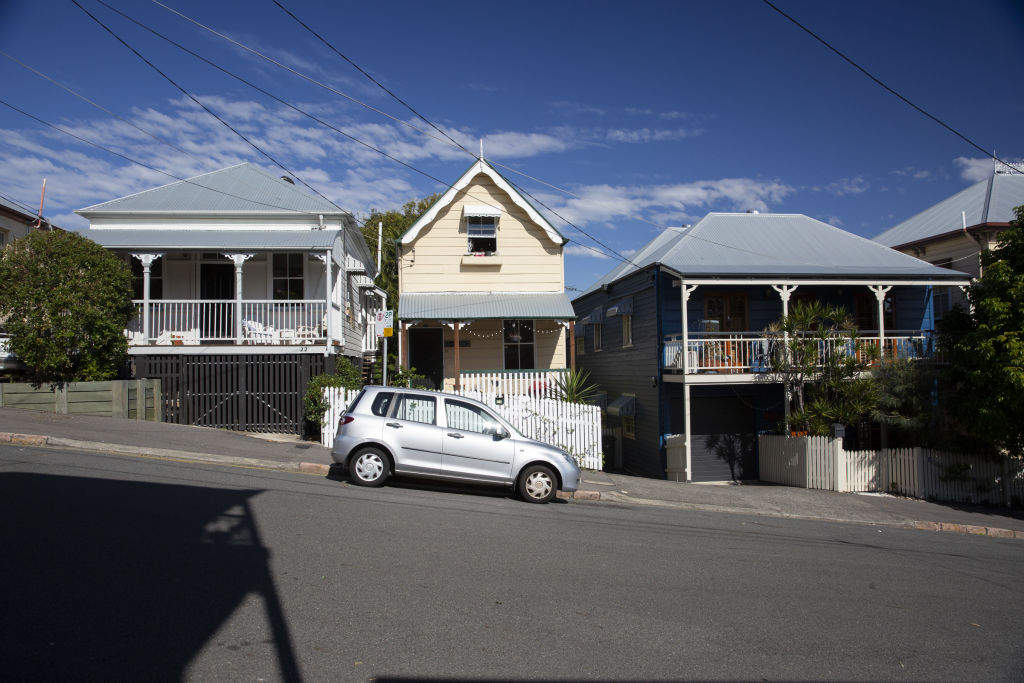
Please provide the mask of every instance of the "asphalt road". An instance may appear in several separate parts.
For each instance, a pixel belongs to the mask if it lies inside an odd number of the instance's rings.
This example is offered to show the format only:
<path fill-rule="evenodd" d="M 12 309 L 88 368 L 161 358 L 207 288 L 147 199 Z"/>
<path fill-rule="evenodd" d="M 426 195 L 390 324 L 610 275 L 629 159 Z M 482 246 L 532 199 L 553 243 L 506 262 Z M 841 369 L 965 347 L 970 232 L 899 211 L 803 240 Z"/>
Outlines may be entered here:
<path fill-rule="evenodd" d="M 1014 540 L 574 501 L 531 507 L 498 490 L 401 484 L 370 490 L 311 475 L 46 449 L 0 446 L 1 639 L 5 680 L 315 680 L 508 679 L 1021 680 L 1024 676 L 1024 543 Z"/>

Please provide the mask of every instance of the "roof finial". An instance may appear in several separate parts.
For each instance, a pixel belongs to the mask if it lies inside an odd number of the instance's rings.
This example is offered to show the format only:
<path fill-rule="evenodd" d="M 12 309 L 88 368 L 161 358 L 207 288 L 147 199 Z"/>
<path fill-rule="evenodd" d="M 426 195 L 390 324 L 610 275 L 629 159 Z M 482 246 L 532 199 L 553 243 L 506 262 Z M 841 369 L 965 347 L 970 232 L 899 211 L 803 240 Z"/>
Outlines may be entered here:
<path fill-rule="evenodd" d="M 481 138 L 479 142 L 480 146 L 480 148 L 479 159 L 482 161 L 484 157 L 483 146 L 483 139 Z"/>

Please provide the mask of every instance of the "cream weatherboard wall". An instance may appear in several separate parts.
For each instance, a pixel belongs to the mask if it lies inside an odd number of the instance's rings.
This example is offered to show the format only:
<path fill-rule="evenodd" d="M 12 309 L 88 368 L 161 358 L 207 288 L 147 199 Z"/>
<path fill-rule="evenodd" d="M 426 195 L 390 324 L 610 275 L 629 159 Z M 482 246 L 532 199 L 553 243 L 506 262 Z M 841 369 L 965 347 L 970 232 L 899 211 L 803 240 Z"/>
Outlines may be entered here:
<path fill-rule="evenodd" d="M 933 264 L 938 265 L 969 274 L 974 279 L 979 278 L 981 273 L 981 251 L 997 248 L 1001 231 L 974 232 L 969 235 L 957 233 L 929 242 L 924 245 L 901 247 L 897 250 Z M 967 305 L 967 300 L 963 291 L 956 287 L 936 287 L 936 294 L 946 291 L 948 298 L 948 307 L 957 304 Z"/>
<path fill-rule="evenodd" d="M 551 292 L 564 290 L 564 277 L 561 245 L 553 243 L 543 228 L 539 226 L 484 174 L 478 174 L 417 236 L 410 244 L 403 245 L 399 272 L 401 292 L 461 291 L 466 292 L 519 292 L 526 291 Z M 503 211 L 498 223 L 496 256 L 467 256 L 468 240 L 463 210 L 465 204 L 497 206 Z"/>
<path fill-rule="evenodd" d="M 501 369 L 495 365 L 495 358 L 502 358 L 504 353 L 502 320 L 478 320 L 460 327 L 460 342 L 470 344 L 460 347 L 460 370 L 464 372 Z M 545 320 L 534 321 L 534 362 L 537 369 L 566 368 L 565 347 L 565 328 L 555 321 Z M 451 327 L 443 326 L 442 334 L 445 342 L 444 361 L 446 385 L 454 384 L 454 332 Z"/>

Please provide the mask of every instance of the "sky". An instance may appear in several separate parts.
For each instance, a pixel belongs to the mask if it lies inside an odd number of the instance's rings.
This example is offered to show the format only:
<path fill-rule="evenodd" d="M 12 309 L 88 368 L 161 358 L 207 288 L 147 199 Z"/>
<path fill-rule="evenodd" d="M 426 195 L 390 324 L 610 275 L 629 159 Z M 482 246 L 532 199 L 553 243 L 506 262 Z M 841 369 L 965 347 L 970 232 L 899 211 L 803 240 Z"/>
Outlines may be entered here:
<path fill-rule="evenodd" d="M 565 286 L 582 291 L 666 227 L 692 224 L 711 211 L 801 213 L 870 238 L 992 173 L 993 163 L 982 151 L 902 102 L 761 0 L 589 2 L 367 2 L 167 0 L 0 0 L 0 196 L 36 210 L 46 178 L 44 216 L 67 230 L 88 228 L 73 210 L 246 161 L 292 176 L 359 218 L 447 189 L 469 167 L 483 140 L 484 155 L 566 236 Z M 775 5 L 906 98 L 985 150 L 1007 160 L 1024 160 L 1024 1 L 852 1 L 774 0 Z M 355 68 L 352 62 L 406 103 L 418 116 Z M 217 66 L 188 54 L 140 25 L 165 36 Z M 325 43 L 286 13 L 285 8 L 314 30 Z M 228 75 L 225 70 L 257 86 L 273 98 Z"/>

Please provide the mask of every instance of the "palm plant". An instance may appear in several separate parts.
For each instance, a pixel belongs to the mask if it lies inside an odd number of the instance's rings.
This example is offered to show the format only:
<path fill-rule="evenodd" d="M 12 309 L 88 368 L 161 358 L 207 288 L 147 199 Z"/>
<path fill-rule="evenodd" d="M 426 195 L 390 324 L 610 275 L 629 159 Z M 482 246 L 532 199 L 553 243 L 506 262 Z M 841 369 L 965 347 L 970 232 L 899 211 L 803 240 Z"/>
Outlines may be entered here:
<path fill-rule="evenodd" d="M 581 369 L 574 369 L 562 374 L 555 382 L 555 394 L 559 400 L 575 403 L 590 403 L 599 392 L 599 387 L 591 382 L 589 371 Z"/>

